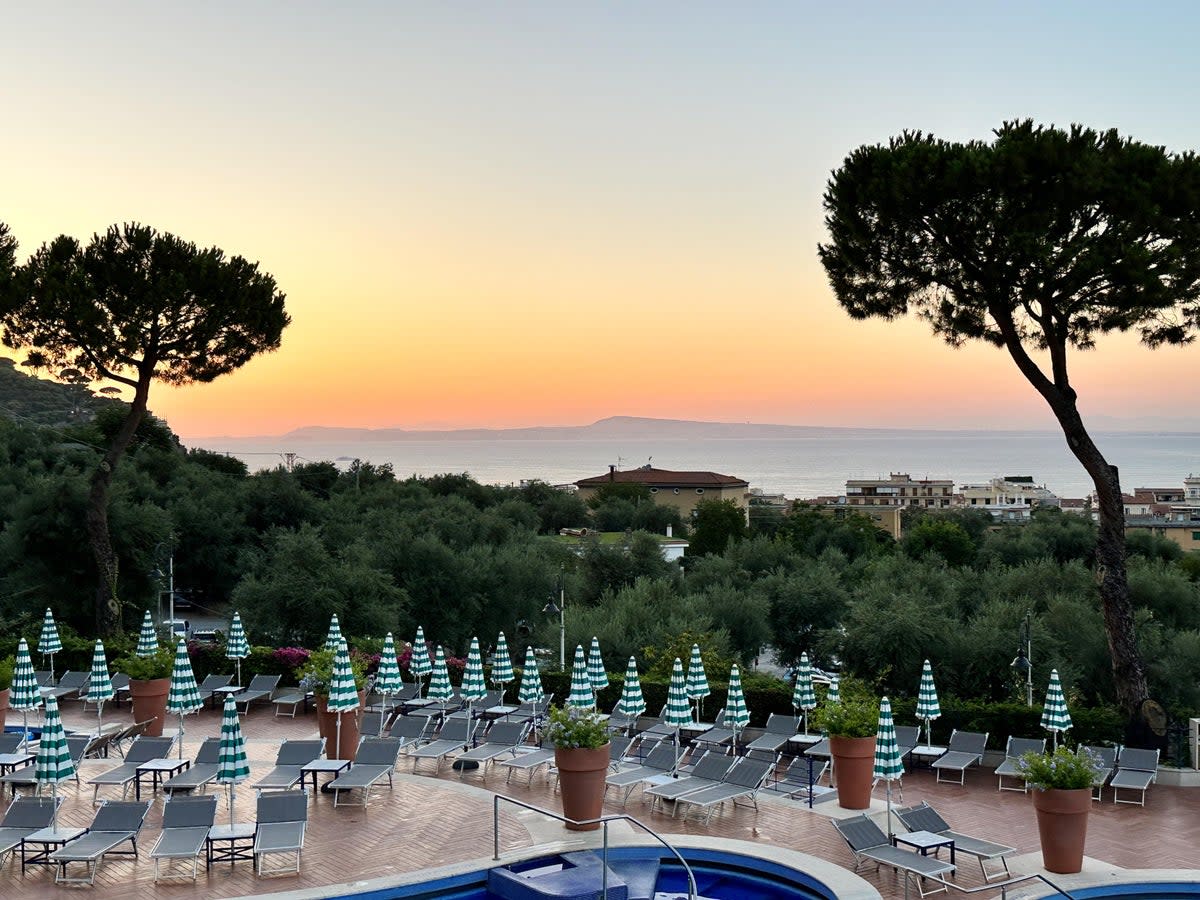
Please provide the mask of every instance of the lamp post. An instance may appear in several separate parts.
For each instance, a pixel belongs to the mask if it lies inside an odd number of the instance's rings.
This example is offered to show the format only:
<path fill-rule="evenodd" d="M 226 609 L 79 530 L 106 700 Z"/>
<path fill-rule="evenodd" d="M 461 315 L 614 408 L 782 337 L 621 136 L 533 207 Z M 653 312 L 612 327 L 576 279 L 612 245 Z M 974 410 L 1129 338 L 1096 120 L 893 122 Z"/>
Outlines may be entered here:
<path fill-rule="evenodd" d="M 1019 645 L 1018 654 L 1010 666 L 1020 675 L 1025 675 L 1027 703 L 1029 707 L 1033 707 L 1033 687 L 1031 653 L 1031 636 L 1032 612 L 1028 610 L 1019 631 Z"/>
<path fill-rule="evenodd" d="M 543 613 L 552 615 L 557 614 L 560 620 L 560 671 L 565 671 L 565 569 L 560 571 L 557 588 L 558 602 L 555 602 L 555 592 L 551 592 L 549 601 L 542 609 Z"/>
<path fill-rule="evenodd" d="M 175 637 L 174 627 L 175 619 L 175 599 L 173 565 L 173 543 L 164 541 L 156 545 L 154 553 L 157 560 L 160 551 L 165 546 L 170 547 L 167 559 L 167 571 L 166 575 L 169 610 L 168 617 L 168 626 L 169 638 L 173 641 Z M 153 574 L 159 581 L 161 587 L 164 576 L 160 568 L 156 568 Z M 161 600 L 162 590 L 159 594 L 160 612 L 160 623 L 161 621 Z"/>

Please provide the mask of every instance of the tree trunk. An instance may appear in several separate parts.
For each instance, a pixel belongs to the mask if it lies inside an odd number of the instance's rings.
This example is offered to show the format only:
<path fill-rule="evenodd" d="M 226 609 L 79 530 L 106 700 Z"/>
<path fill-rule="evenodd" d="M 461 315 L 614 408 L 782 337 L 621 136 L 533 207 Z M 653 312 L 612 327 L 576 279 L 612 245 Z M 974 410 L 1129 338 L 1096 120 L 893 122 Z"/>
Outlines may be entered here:
<path fill-rule="evenodd" d="M 147 408 L 149 377 L 140 377 L 129 411 L 92 476 L 85 519 L 88 537 L 99 577 L 95 599 L 96 630 L 99 637 L 107 638 L 119 633 L 121 624 L 121 605 L 117 590 L 118 582 L 118 560 L 112 548 L 108 524 L 108 502 L 112 479 L 116 467 L 132 440 Z"/>

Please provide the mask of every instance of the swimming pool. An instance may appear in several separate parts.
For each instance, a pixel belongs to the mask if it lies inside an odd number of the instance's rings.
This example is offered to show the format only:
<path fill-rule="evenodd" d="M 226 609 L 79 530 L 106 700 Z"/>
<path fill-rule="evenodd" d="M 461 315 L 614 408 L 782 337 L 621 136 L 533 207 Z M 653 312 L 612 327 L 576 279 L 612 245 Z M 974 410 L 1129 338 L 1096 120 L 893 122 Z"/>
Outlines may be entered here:
<path fill-rule="evenodd" d="M 1200 895 L 1200 882 L 1183 882 L 1163 881 L 1120 884 L 1108 884 L 1098 887 L 1072 889 L 1069 894 L 1076 900 L 1099 900 L 1099 898 L 1146 898 L 1146 900 L 1196 900 Z M 1050 894 L 1047 898 L 1062 897 L 1062 894 Z"/>
<path fill-rule="evenodd" d="M 822 881 L 797 868 L 757 856 L 723 850 L 686 847 L 679 850 L 691 867 L 696 879 L 698 896 L 720 900 L 835 900 L 839 895 Z M 488 869 L 437 878 L 430 881 L 345 895 L 345 900 L 492 900 L 498 896 L 488 891 Z M 674 857 L 653 846 L 628 846 L 609 849 L 610 864 L 621 866 L 643 862 L 660 862 L 655 891 L 687 897 L 687 875 Z M 523 861 L 518 868 L 524 870 L 541 865 L 553 865 L 562 858 L 556 853 L 533 860 Z"/>

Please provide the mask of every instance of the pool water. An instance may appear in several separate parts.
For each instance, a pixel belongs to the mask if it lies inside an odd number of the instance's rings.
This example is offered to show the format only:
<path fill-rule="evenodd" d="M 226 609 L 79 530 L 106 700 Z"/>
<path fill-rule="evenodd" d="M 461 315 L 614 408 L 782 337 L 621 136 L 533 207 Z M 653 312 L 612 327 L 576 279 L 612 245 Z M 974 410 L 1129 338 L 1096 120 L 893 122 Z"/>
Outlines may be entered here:
<path fill-rule="evenodd" d="M 723 851 L 688 848 L 680 850 L 691 867 L 696 880 L 698 896 L 715 900 L 836 900 L 836 894 L 820 881 L 799 870 L 762 858 Z M 495 896 L 487 890 L 487 869 L 427 882 L 349 895 L 341 900 L 477 900 L 492 900 Z M 687 897 L 688 885 L 686 872 L 671 855 L 663 857 L 657 849 L 650 847 L 623 847 L 609 850 L 610 860 L 658 860 L 662 863 L 655 891 Z M 558 857 L 550 855 L 544 862 L 550 863 Z"/>
<path fill-rule="evenodd" d="M 1147 882 L 1141 883 L 1106 885 L 1099 887 L 1071 890 L 1071 896 L 1077 900 L 1099 900 L 1099 898 L 1123 898 L 1129 900 L 1140 898 L 1147 900 L 1196 900 L 1200 895 L 1200 883 L 1190 882 Z"/>

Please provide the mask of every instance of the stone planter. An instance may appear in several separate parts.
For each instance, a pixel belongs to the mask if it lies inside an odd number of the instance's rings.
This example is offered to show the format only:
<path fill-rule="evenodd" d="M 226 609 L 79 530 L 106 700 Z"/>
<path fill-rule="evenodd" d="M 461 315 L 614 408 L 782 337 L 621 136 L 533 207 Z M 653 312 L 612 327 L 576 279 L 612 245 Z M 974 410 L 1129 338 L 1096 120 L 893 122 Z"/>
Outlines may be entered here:
<path fill-rule="evenodd" d="M 830 746 L 839 804 L 842 808 L 856 810 L 868 809 L 870 805 L 876 737 L 851 738 L 838 736 L 830 736 Z"/>
<path fill-rule="evenodd" d="M 0 690 L 0 731 L 2 731 L 6 722 L 7 713 L 10 707 L 10 688 Z"/>
<path fill-rule="evenodd" d="M 170 682 L 168 678 L 149 680 L 130 680 L 129 688 L 132 701 L 133 717 L 135 722 L 153 720 L 145 733 L 148 736 L 162 736 L 165 719 L 165 711 Z"/>
<path fill-rule="evenodd" d="M 1049 872 L 1061 874 L 1077 873 L 1081 871 L 1092 793 L 1090 788 L 1077 789 L 1050 789 L 1033 791 L 1033 801 L 1036 814 L 1044 868 Z"/>
<path fill-rule="evenodd" d="M 563 813 L 567 818 L 579 821 L 599 818 L 602 812 L 606 778 L 610 763 L 610 745 L 606 744 L 602 747 L 593 749 L 573 748 L 555 748 L 555 764 L 559 773 Z M 569 830 L 586 831 L 598 829 L 600 824 L 577 825 L 568 822 L 565 827 Z"/>

